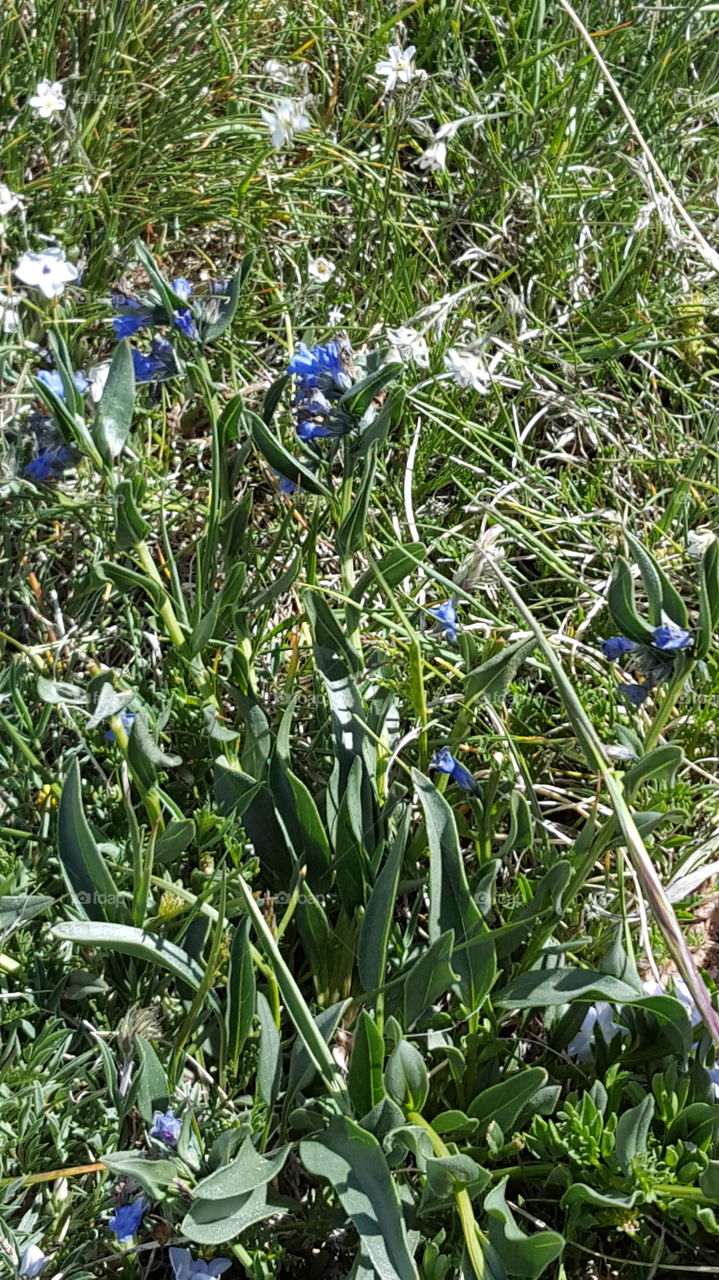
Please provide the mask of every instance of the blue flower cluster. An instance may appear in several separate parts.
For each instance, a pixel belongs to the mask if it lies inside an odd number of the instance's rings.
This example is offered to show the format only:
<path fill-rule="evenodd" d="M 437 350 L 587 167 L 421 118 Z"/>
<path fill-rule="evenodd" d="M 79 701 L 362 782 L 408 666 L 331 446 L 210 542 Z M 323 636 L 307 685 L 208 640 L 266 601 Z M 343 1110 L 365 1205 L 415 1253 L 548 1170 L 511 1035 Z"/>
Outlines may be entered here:
<path fill-rule="evenodd" d="M 113 320 L 113 327 L 118 340 L 129 338 L 144 328 L 158 326 L 167 322 L 167 315 L 164 307 L 149 299 L 136 299 L 120 292 L 111 296 L 112 305 L 119 313 Z M 173 322 L 185 336 L 195 340 L 198 336 L 191 309 L 187 304 L 192 294 L 192 286 L 185 278 L 178 278 L 172 282 L 172 289 L 178 304 L 173 313 Z"/>
<path fill-rule="evenodd" d="M 689 631 L 668 620 L 654 628 L 650 645 L 640 644 L 624 636 L 613 636 L 603 641 L 600 646 L 604 655 L 610 662 L 617 662 L 628 654 L 633 654 L 632 663 L 646 677 L 642 683 L 619 683 L 618 690 L 636 707 L 640 707 L 645 701 L 652 689 L 671 674 L 673 656 L 679 652 L 688 649 L 693 643 L 693 637 Z"/>
<path fill-rule="evenodd" d="M 333 340 L 323 345 L 315 345 L 311 349 L 301 342 L 287 367 L 287 372 L 297 379 L 295 403 L 297 415 L 296 431 L 299 439 L 305 443 L 324 438 L 346 434 L 352 424 L 351 418 L 338 412 L 333 406 L 342 393 L 351 387 L 352 381 L 343 364 L 341 343 Z"/>

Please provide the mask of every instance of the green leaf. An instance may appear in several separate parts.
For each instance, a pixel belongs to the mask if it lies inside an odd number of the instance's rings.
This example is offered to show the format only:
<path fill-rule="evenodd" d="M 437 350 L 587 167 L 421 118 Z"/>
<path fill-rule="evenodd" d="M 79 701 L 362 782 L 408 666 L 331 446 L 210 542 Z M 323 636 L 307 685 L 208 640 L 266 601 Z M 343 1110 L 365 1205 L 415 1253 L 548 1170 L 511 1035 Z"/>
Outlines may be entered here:
<path fill-rule="evenodd" d="M 271 792 L 268 786 L 229 764 L 225 757 L 220 756 L 215 763 L 215 793 L 219 809 L 226 814 L 234 811 L 241 817 L 242 823 L 260 861 L 264 872 L 276 882 L 282 885 L 289 883 L 295 870 L 295 861 L 276 813 Z"/>
<path fill-rule="evenodd" d="M 564 1238 L 556 1231 L 540 1230 L 529 1237 L 519 1228 L 513 1215 L 506 1203 L 505 1192 L 508 1180 L 505 1179 L 486 1195 L 484 1203 L 485 1212 L 489 1215 L 489 1232 L 490 1240 L 509 1276 L 520 1277 L 524 1280 L 537 1280 L 551 1263 L 561 1255 L 565 1244 Z"/>
<path fill-rule="evenodd" d="M 383 1076 L 384 1050 L 384 1042 L 378 1026 L 365 1008 L 360 1014 L 355 1026 L 347 1080 L 349 1095 L 358 1115 L 364 1116 L 380 1103 L 385 1095 Z"/>
<path fill-rule="evenodd" d="M 125 914 L 116 885 L 98 848 L 83 811 L 79 763 L 75 759 L 70 767 L 63 788 L 58 811 L 58 849 L 64 877 L 76 904 L 83 915 L 92 920 L 105 920 Z"/>
<path fill-rule="evenodd" d="M 226 1015 L 228 1060 L 236 1070 L 240 1053 L 252 1028 L 256 1001 L 256 981 L 250 941 L 250 919 L 246 917 L 235 926 L 231 947 L 227 987 L 227 1008 Z"/>
<path fill-rule="evenodd" d="M 158 770 L 172 768 L 182 763 L 181 757 L 167 754 L 157 745 L 150 734 L 144 715 L 138 711 L 128 740 L 127 757 L 131 770 L 146 788 L 153 786 L 156 780 Z"/>
<path fill-rule="evenodd" d="M 290 1106 L 296 1093 L 305 1089 L 313 1080 L 318 1071 L 318 1065 L 306 1044 L 299 1036 L 294 1042 L 290 1058 L 285 1105 Z M 350 1002 L 348 998 L 337 1002 L 320 1012 L 312 1019 L 325 1044 L 329 1045 Z"/>
<path fill-rule="evenodd" d="M 393 588 L 401 583 L 405 578 L 414 573 L 426 557 L 427 551 L 425 544 L 419 542 L 391 548 L 377 563 L 376 567 L 380 572 L 388 587 Z M 370 566 L 359 578 L 350 593 L 351 600 L 359 604 L 372 586 L 378 582 L 378 577 L 374 566 Z"/>
<path fill-rule="evenodd" d="M 469 673 L 466 680 L 465 695 L 468 700 L 482 696 L 487 702 L 500 704 L 505 701 L 510 686 L 523 663 L 536 646 L 536 640 L 525 638 L 506 646 L 485 662 L 476 670 Z"/>
<path fill-rule="evenodd" d="M 357 417 L 361 416 L 368 408 L 372 402 L 387 385 L 401 374 L 403 367 L 402 362 L 388 362 L 369 374 L 342 395 L 338 403 L 341 409 Z"/>
<path fill-rule="evenodd" d="M 257 1151 L 249 1135 L 245 1140 L 236 1158 L 230 1163 L 223 1166 L 198 1183 L 192 1191 L 196 1200 L 217 1201 L 238 1197 L 265 1185 L 277 1176 L 284 1165 L 290 1150 L 290 1144 L 285 1145 L 267 1159 Z"/>
<path fill-rule="evenodd" d="M 648 1094 L 639 1104 L 623 1113 L 618 1120 L 615 1139 L 615 1154 L 623 1173 L 627 1175 L 631 1173 L 634 1159 L 645 1152 L 655 1108 L 655 1102 L 652 1094 Z"/>
<path fill-rule="evenodd" d="M 98 727 L 102 722 L 119 713 L 132 701 L 135 693 L 131 690 L 115 690 L 110 681 L 105 681 L 101 686 L 93 714 L 87 721 L 85 727 L 88 730 Z"/>
<path fill-rule="evenodd" d="M 159 837 L 155 846 L 155 859 L 160 863 L 168 863 L 177 859 L 191 843 L 195 835 L 195 822 L 190 819 L 178 819 L 172 818 L 168 824 L 165 830 Z"/>
<path fill-rule="evenodd" d="M 386 1013 L 400 1014 L 404 1030 L 410 1030 L 424 1011 L 441 995 L 455 987 L 459 976 L 453 971 L 451 959 L 454 947 L 454 932 L 450 930 L 434 941 L 402 975 L 401 983 L 386 992 Z"/>
<path fill-rule="evenodd" d="M 655 748 L 635 762 L 623 775 L 624 792 L 629 803 L 633 800 L 640 786 L 649 781 L 661 782 L 670 787 L 674 785 L 678 770 L 683 760 L 683 751 L 677 744 L 667 744 Z"/>
<path fill-rule="evenodd" d="M 482 1131 L 486 1130 L 490 1123 L 495 1123 L 506 1133 L 511 1133 L 513 1127 L 518 1118 L 545 1085 L 548 1079 L 547 1071 L 539 1067 L 532 1067 L 515 1073 L 502 1081 L 485 1089 L 473 1100 L 468 1109 L 468 1115 L 477 1120 Z"/>
<path fill-rule="evenodd" d="M 175 1159 L 167 1158 L 150 1159 L 142 1156 L 135 1150 L 112 1152 L 102 1157 L 103 1162 L 112 1174 L 119 1178 L 132 1178 L 153 1201 L 164 1200 L 166 1191 L 173 1181 L 182 1175 L 181 1167 Z"/>
<path fill-rule="evenodd" d="M 54 899 L 50 897 L 41 895 L 5 895 L 0 898 L 0 936 L 5 942 L 12 932 L 24 926 L 39 914 L 54 904 Z"/>
<path fill-rule="evenodd" d="M 120 454 L 126 443 L 131 429 L 135 402 L 135 378 L 130 343 L 126 339 L 119 342 L 116 347 L 101 398 L 96 407 L 93 434 L 96 445 L 102 457 L 110 461 Z"/>
<path fill-rule="evenodd" d="M 433 1194 L 441 1198 L 446 1198 L 465 1188 L 471 1187 L 472 1196 L 480 1193 L 490 1181 L 490 1174 L 478 1165 L 471 1157 L 461 1154 L 454 1154 L 447 1156 L 426 1158 L 425 1169 L 429 1186 Z"/>
<path fill-rule="evenodd" d="M 712 647 L 714 632 L 719 624 L 719 538 L 709 544 L 702 558 L 699 591 L 699 631 L 694 650 L 695 656 L 700 659 L 705 658 Z"/>
<path fill-rule="evenodd" d="M 384 982 L 387 959 L 387 949 L 395 911 L 397 890 L 404 854 L 403 844 L 398 841 L 391 851 L 376 881 L 368 902 L 360 934 L 358 946 L 358 971 L 363 988 L 367 993 L 380 988 Z"/>
<path fill-rule="evenodd" d="M 586 969 L 559 968 L 535 970 L 519 975 L 497 996 L 496 1002 L 500 1007 L 521 1009 L 569 1004 L 576 999 L 589 1003 L 597 999 L 608 1001 L 615 1004 L 637 1002 L 637 993 L 632 986 L 609 975 Z"/>
<path fill-rule="evenodd" d="M 231 323 L 236 312 L 241 292 L 245 281 L 252 267 L 255 253 L 249 252 L 243 259 L 237 271 L 230 281 L 229 290 L 229 296 L 221 301 L 218 310 L 217 318 L 211 321 L 204 321 L 200 323 L 200 335 L 203 343 L 213 342 L 224 332 Z"/>
<path fill-rule="evenodd" d="M 168 324 L 172 323 L 173 314 L 181 301 L 174 293 L 171 287 L 157 266 L 151 252 L 138 237 L 133 244 L 133 253 L 138 262 L 144 269 L 152 285 L 159 296 L 165 309 Z"/>
<path fill-rule="evenodd" d="M 366 425 L 358 437 L 351 446 L 351 455 L 353 460 L 357 460 L 367 455 L 370 449 L 379 447 L 385 440 L 392 424 L 399 421 L 405 397 L 401 390 L 395 388 L 390 391 L 384 404 L 379 408 L 371 422 Z"/>
<path fill-rule="evenodd" d="M 563 1194 L 561 1202 L 562 1206 L 569 1206 L 577 1204 L 584 1204 L 601 1208 L 622 1209 L 631 1209 L 644 1198 L 643 1193 L 637 1189 L 630 1194 L 615 1190 L 601 1192 L 583 1183 L 575 1183 Z"/>
<path fill-rule="evenodd" d="M 269 464 L 272 469 L 291 481 L 304 491 L 330 497 L 330 490 L 311 470 L 288 450 L 272 433 L 260 417 L 246 409 L 244 417 L 255 446 Z"/>
<path fill-rule="evenodd" d="M 216 1201 L 196 1200 L 182 1222 L 180 1229 L 182 1236 L 195 1243 L 210 1245 L 222 1244 L 235 1239 L 251 1226 L 268 1218 L 284 1212 L 284 1207 L 267 1201 L 266 1187 L 262 1186 L 244 1195 Z"/>
<path fill-rule="evenodd" d="M 260 991 L 257 995 L 257 1012 L 260 1024 L 260 1040 L 256 1072 L 258 1092 L 269 1108 L 273 1106 L 278 1093 L 281 1073 L 281 1046 L 279 1033 L 269 1004 L 265 996 Z"/>
<path fill-rule="evenodd" d="M 136 1105 L 146 1123 L 150 1125 L 156 1111 L 166 1112 L 169 1102 L 170 1091 L 164 1069 L 151 1043 L 140 1036 L 136 1036 L 135 1043 L 139 1060 L 139 1082 L 136 1100 Z"/>
<path fill-rule="evenodd" d="M 413 1111 L 421 1113 L 429 1093 L 429 1078 L 426 1066 L 419 1050 L 407 1040 L 402 1039 L 391 1053 L 385 1072 L 385 1087 L 390 1098 L 407 1112 Z"/>
<path fill-rule="evenodd" d="M 415 768 L 412 772 L 413 782 L 423 808 L 430 854 L 430 897 L 429 936 L 432 943 L 451 929 L 454 933 L 455 945 L 452 954 L 452 966 L 460 976 L 459 986 L 465 1004 L 471 1010 L 478 1009 L 492 986 L 496 975 L 496 962 L 493 942 L 477 905 L 470 894 L 453 811 L 435 786 Z"/>
<path fill-rule="evenodd" d="M 686 630 L 688 622 L 688 614 L 684 602 L 652 554 L 630 533 L 626 532 L 625 536 L 628 546 L 640 569 L 649 606 L 649 614 L 653 628 L 662 624 L 662 613 L 666 614 L 673 622 Z"/>
<path fill-rule="evenodd" d="M 366 539 L 366 528 L 376 469 L 377 453 L 376 446 L 370 449 L 364 469 L 362 479 L 349 511 L 337 530 L 337 544 L 340 555 L 347 556 L 354 554 L 364 546 Z"/>
<path fill-rule="evenodd" d="M 131 550 L 145 540 L 150 530 L 150 526 L 140 513 L 138 504 L 140 500 L 141 487 L 130 481 L 122 480 L 116 487 L 114 496 L 116 505 L 115 518 L 116 531 L 115 536 L 116 547 L 120 550 Z M 145 588 L 149 593 L 149 586 Z M 152 584 L 157 588 L 157 584 Z"/>
<path fill-rule="evenodd" d="M 87 694 L 79 687 L 67 682 L 49 680 L 40 675 L 37 679 L 37 692 L 42 701 L 50 705 L 83 705 L 87 700 Z"/>
<path fill-rule="evenodd" d="M 109 582 L 123 595 L 138 592 L 148 596 L 155 608 L 159 610 L 167 598 L 161 586 L 146 576 L 123 565 L 118 565 L 108 561 L 102 561 L 93 566 L 94 575 L 101 582 Z"/>
<path fill-rule="evenodd" d="M 82 921 L 54 925 L 51 931 L 54 937 L 61 941 L 68 941 L 78 946 L 106 949 L 131 956 L 169 971 L 179 980 L 195 990 L 201 986 L 204 977 L 203 968 L 184 951 L 173 943 L 137 928 L 118 924 Z M 212 994 L 208 998 L 213 1008 L 217 1008 L 216 998 Z"/>
<path fill-rule="evenodd" d="M 301 1159 L 310 1174 L 330 1181 L 345 1211 L 359 1235 L 362 1248 L 382 1280 L 418 1280 L 418 1273 L 410 1252 L 400 1199 L 381 1146 L 375 1137 L 345 1116 L 337 1116 L 319 1140 L 302 1142 L 300 1146 Z"/>
<path fill-rule="evenodd" d="M 294 775 L 291 770 L 282 767 L 276 756 L 270 768 L 270 781 L 278 817 L 287 831 L 288 837 L 299 866 L 307 866 L 308 882 L 313 891 L 319 893 L 325 892 L 329 885 L 332 872 L 332 855 L 326 831 L 314 799 L 303 781 Z M 285 801 L 285 785 L 290 793 Z"/>
<path fill-rule="evenodd" d="M 634 582 L 628 562 L 622 557 L 618 557 L 614 564 L 607 596 L 608 607 L 620 634 L 638 643 L 650 644 L 652 639 L 652 629 L 637 613 Z"/>

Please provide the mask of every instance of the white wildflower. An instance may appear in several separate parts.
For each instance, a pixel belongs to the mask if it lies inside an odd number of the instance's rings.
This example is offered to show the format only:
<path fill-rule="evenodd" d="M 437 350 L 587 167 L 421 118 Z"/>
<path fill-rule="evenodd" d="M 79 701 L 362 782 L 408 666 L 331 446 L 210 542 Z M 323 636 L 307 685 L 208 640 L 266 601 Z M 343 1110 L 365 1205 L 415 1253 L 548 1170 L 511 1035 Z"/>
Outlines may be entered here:
<path fill-rule="evenodd" d="M 446 167 L 447 151 L 447 147 L 444 141 L 435 138 L 419 159 L 419 167 L 424 170 L 428 170 L 433 173 L 441 171 Z"/>
<path fill-rule="evenodd" d="M 296 99 L 284 98 L 276 103 L 272 111 L 261 109 L 261 115 L 270 132 L 272 144 L 278 149 L 292 142 L 295 134 L 307 131 L 311 128 L 310 120 L 304 112 L 303 103 Z"/>
<path fill-rule="evenodd" d="M 461 387 L 470 387 L 480 394 L 488 394 L 490 382 L 490 373 L 482 356 L 468 349 L 451 348 L 445 353 L 444 360 L 445 368 L 457 384 Z"/>
<path fill-rule="evenodd" d="M 0 332 L 7 334 L 18 332 L 20 328 L 19 309 L 21 298 L 17 295 L 10 296 L 0 290 Z"/>
<path fill-rule="evenodd" d="M 20 1259 L 19 1276 L 31 1278 L 37 1276 L 45 1265 L 47 1259 L 42 1250 L 36 1244 L 29 1244 L 24 1250 Z"/>
<path fill-rule="evenodd" d="M 65 285 L 78 279 L 79 273 L 74 265 L 66 261 L 64 250 L 58 247 L 46 249 L 41 252 L 25 252 L 15 270 L 15 274 L 24 284 L 39 289 L 48 299 L 60 296 L 64 291 Z"/>
<path fill-rule="evenodd" d="M 35 93 L 29 100 L 29 104 L 36 116 L 46 119 L 52 118 L 63 111 L 66 107 L 66 100 L 64 96 L 61 83 L 56 81 L 51 83 L 47 80 L 42 80 L 37 86 Z"/>
<path fill-rule="evenodd" d="M 417 330 L 409 326 L 401 326 L 396 329 L 387 329 L 387 336 L 392 348 L 396 350 L 401 360 L 405 362 L 413 362 L 423 368 L 429 367 L 429 348 L 425 336 Z"/>
<path fill-rule="evenodd" d="M 712 530 L 706 527 L 695 530 L 690 530 L 687 535 L 686 544 L 687 555 L 694 560 L 701 560 L 709 546 L 716 540 L 717 536 Z"/>
<path fill-rule="evenodd" d="M 325 284 L 331 279 L 335 272 L 336 268 L 335 264 L 325 257 L 321 256 L 310 260 L 308 267 L 308 273 L 312 278 L 320 283 Z"/>
<path fill-rule="evenodd" d="M 332 328 L 338 326 L 342 322 L 344 314 L 343 306 L 333 306 L 328 313 L 328 325 Z"/>
<path fill-rule="evenodd" d="M 629 1034 L 627 1028 L 615 1022 L 612 1015 L 612 1007 L 609 1003 L 600 1001 L 590 1007 L 578 1031 L 568 1045 L 567 1050 L 570 1057 L 576 1057 L 579 1062 L 586 1062 L 591 1061 L 594 1042 L 595 1025 L 599 1025 L 606 1041 L 610 1042 L 617 1033 L 624 1035 Z"/>
<path fill-rule="evenodd" d="M 393 92 L 398 82 L 408 85 L 417 73 L 413 60 L 417 47 L 410 45 L 404 51 L 399 45 L 391 45 L 388 49 L 386 58 L 378 61 L 375 66 L 375 74 L 385 78 L 385 93 Z"/>
<path fill-rule="evenodd" d="M 9 188 L 6 184 L 0 182 L 0 217 L 5 217 L 16 209 L 20 208 L 22 204 L 21 198 Z"/>
<path fill-rule="evenodd" d="M 94 403 L 99 402 L 102 396 L 106 382 L 110 371 L 111 361 L 105 361 L 89 369 L 88 374 L 88 378 L 90 394 Z"/>

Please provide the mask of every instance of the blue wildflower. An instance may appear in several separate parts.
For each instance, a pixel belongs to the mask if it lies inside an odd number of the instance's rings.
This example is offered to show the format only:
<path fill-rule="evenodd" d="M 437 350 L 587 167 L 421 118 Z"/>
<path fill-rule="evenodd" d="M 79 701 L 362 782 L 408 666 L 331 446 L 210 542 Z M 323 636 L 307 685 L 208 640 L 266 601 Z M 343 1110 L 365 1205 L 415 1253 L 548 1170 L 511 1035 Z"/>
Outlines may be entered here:
<path fill-rule="evenodd" d="M 670 621 L 653 629 L 652 636 L 654 645 L 662 651 L 675 651 L 685 649 L 693 644 L 693 638 L 689 631 L 683 629 L 676 624 Z"/>
<path fill-rule="evenodd" d="M 629 701 L 637 708 L 641 706 L 645 701 L 648 695 L 649 689 L 646 685 L 642 685 L 631 683 L 620 683 L 618 686 L 618 691 L 626 696 Z"/>
<path fill-rule="evenodd" d="M 198 336 L 197 330 L 195 326 L 190 308 L 189 307 L 175 312 L 173 318 L 174 323 L 187 338 L 196 339 Z"/>
<path fill-rule="evenodd" d="M 295 493 L 298 487 L 295 482 L 277 472 L 273 472 L 279 482 L 279 488 L 281 492 L 287 495 L 291 495 Z"/>
<path fill-rule="evenodd" d="M 322 345 L 316 345 L 310 350 L 304 343 L 300 343 L 287 367 L 287 372 L 298 379 L 298 401 L 305 400 L 311 391 L 319 389 L 327 393 L 336 395 L 349 388 L 351 380 L 342 365 L 340 345 L 334 340 Z"/>
<path fill-rule="evenodd" d="M 119 1244 L 130 1244 L 149 1206 L 148 1201 L 141 1196 L 132 1202 L 118 1207 L 108 1224 L 109 1229 L 117 1235 Z"/>
<path fill-rule="evenodd" d="M 443 747 L 435 753 L 430 762 L 430 768 L 449 775 L 460 788 L 469 794 L 480 795 L 479 785 L 469 771 L 455 758 L 447 747 Z"/>
<path fill-rule="evenodd" d="M 188 1280 L 192 1277 L 196 1280 L 213 1280 L 222 1275 L 232 1264 L 232 1260 L 225 1258 L 217 1258 L 208 1263 L 200 1259 L 193 1260 L 189 1250 L 171 1247 L 169 1251 L 170 1260 L 176 1280 Z"/>
<path fill-rule="evenodd" d="M 329 437 L 332 433 L 326 425 L 309 420 L 299 422 L 296 427 L 297 435 L 301 441 L 306 442 L 312 441 L 316 439 Z"/>
<path fill-rule="evenodd" d="M 62 377 L 58 371 L 42 369 L 37 374 L 37 378 L 57 396 L 64 401 L 66 397 Z M 79 392 L 83 394 L 89 389 L 89 380 L 83 370 L 73 373 L 73 380 Z"/>
<path fill-rule="evenodd" d="M 637 649 L 638 645 L 634 642 L 626 637 L 622 636 L 615 636 L 602 641 L 601 648 L 604 655 L 610 662 L 614 662 L 628 653 Z"/>
<path fill-rule="evenodd" d="M 120 340 L 130 337 L 141 329 L 161 323 L 164 317 L 164 312 L 157 306 L 139 301 L 122 294 L 114 294 L 111 298 L 111 302 L 114 308 L 123 313 L 113 319 L 113 327 L 116 337 Z"/>
<path fill-rule="evenodd" d="M 432 606 L 427 610 L 442 624 L 442 630 L 445 637 L 451 642 L 455 642 L 457 638 L 458 629 L 456 608 L 453 600 L 450 599 L 440 605 Z"/>
<path fill-rule="evenodd" d="M 59 477 L 71 459 L 70 451 L 66 446 L 58 444 L 51 448 L 42 449 L 36 457 L 24 467 L 24 472 L 32 481 L 43 483 Z"/>
<path fill-rule="evenodd" d="M 126 733 L 129 734 L 135 721 L 136 714 L 127 710 L 123 710 L 119 717 Z M 112 742 L 116 740 L 116 735 L 112 729 L 108 729 L 105 734 L 106 740 Z"/>
<path fill-rule="evenodd" d="M 154 338 L 151 344 L 151 352 L 149 356 L 144 355 L 135 348 L 131 348 L 135 377 L 138 382 L 147 382 L 163 380 L 176 376 L 178 371 L 172 346 L 165 338 Z"/>
<path fill-rule="evenodd" d="M 172 282 L 172 289 L 176 296 L 186 302 L 188 301 L 192 293 L 192 285 L 185 278 L 179 277 Z"/>
<path fill-rule="evenodd" d="M 169 1146 L 176 1147 L 182 1124 L 181 1120 L 174 1115 L 174 1111 L 171 1107 L 165 1114 L 155 1111 L 152 1126 L 149 1131 L 149 1136 L 157 1138 Z"/>

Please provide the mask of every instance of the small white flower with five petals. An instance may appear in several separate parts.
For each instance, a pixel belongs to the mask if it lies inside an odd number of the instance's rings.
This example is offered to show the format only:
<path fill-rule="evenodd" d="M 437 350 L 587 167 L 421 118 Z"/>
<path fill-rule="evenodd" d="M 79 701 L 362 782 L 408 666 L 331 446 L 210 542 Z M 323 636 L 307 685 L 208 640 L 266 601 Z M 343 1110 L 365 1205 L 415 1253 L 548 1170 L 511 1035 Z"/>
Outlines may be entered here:
<path fill-rule="evenodd" d="M 391 345 L 397 352 L 401 360 L 405 362 L 411 361 L 423 368 L 429 367 L 430 357 L 429 348 L 425 336 L 417 330 L 409 326 L 401 326 L 396 329 L 387 329 L 387 336 Z"/>
<path fill-rule="evenodd" d="M 36 116 L 46 119 L 50 119 L 61 113 L 66 107 L 66 100 L 64 96 L 61 83 L 57 81 L 53 82 L 43 79 L 37 86 L 35 93 L 29 100 L 29 104 Z"/>
<path fill-rule="evenodd" d="M 459 387 L 470 387 L 480 394 L 488 394 L 491 379 L 486 363 L 481 355 L 468 349 L 451 348 L 445 353 L 444 360 L 445 368 Z"/>
<path fill-rule="evenodd" d="M 26 285 L 39 289 L 47 299 L 57 297 L 64 293 L 65 285 L 78 279 L 79 273 L 74 265 L 66 261 L 64 250 L 58 247 L 46 249 L 41 252 L 25 252 L 15 270 L 15 275 Z"/>
<path fill-rule="evenodd" d="M 420 158 L 418 163 L 420 168 L 434 173 L 442 171 L 446 167 L 447 153 L 447 148 L 446 143 L 442 140 L 436 138 L 425 151 Z"/>
<path fill-rule="evenodd" d="M 0 183 L 0 217 L 5 217 L 15 210 L 20 208 L 22 204 L 21 198 L 15 193 L 4 183 Z"/>
<path fill-rule="evenodd" d="M 308 273 L 311 278 L 322 284 L 327 284 L 334 274 L 336 270 L 335 264 L 325 257 L 321 256 L 310 260 L 308 267 Z"/>
<path fill-rule="evenodd" d="M 410 45 L 404 50 L 398 45 L 391 45 L 388 49 L 386 58 L 379 60 L 375 66 L 375 74 L 385 78 L 385 92 L 388 93 L 393 91 L 398 83 L 409 84 L 417 73 L 413 60 L 417 47 Z"/>
<path fill-rule="evenodd" d="M 295 134 L 309 130 L 311 126 L 310 121 L 304 112 L 302 102 L 296 99 L 284 98 L 276 103 L 273 111 L 261 110 L 262 117 L 270 132 L 272 144 L 275 148 L 279 149 L 293 141 Z"/>

